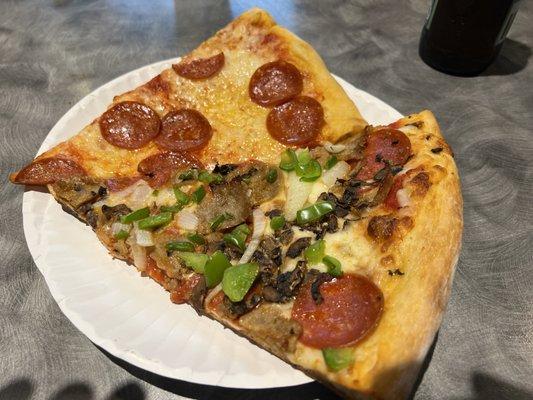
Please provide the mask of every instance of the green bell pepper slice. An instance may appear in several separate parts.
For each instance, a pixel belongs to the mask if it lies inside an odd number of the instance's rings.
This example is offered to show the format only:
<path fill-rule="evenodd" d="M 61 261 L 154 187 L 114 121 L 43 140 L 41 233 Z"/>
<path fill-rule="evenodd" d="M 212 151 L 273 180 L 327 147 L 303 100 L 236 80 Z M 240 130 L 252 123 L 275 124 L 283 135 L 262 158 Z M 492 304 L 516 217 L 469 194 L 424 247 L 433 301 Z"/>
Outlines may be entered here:
<path fill-rule="evenodd" d="M 334 257 L 327 255 L 322 259 L 322 262 L 328 267 L 327 272 L 331 275 L 335 277 L 338 277 L 342 275 L 342 266 L 339 260 Z"/>
<path fill-rule="evenodd" d="M 123 229 L 122 229 L 113 236 L 118 240 L 124 240 L 128 238 L 129 234 L 129 232 Z"/>
<path fill-rule="evenodd" d="M 224 235 L 223 239 L 227 245 L 233 245 L 243 251 L 245 250 L 245 244 L 247 236 L 250 234 L 250 230 L 246 224 L 241 224 L 235 228 L 232 232 Z"/>
<path fill-rule="evenodd" d="M 275 231 L 282 228 L 285 224 L 285 217 L 282 215 L 278 216 L 273 216 L 270 222 L 270 227 Z"/>
<path fill-rule="evenodd" d="M 308 262 L 312 265 L 321 262 L 324 257 L 326 244 L 324 240 L 319 240 L 314 243 L 304 250 L 304 256 Z"/>
<path fill-rule="evenodd" d="M 307 164 L 313 159 L 308 149 L 301 149 L 296 152 L 296 153 L 298 164 L 303 166 Z"/>
<path fill-rule="evenodd" d="M 300 181 L 307 182 L 312 182 L 318 179 L 322 174 L 322 169 L 317 160 L 311 159 L 308 163 L 304 164 L 298 164 L 295 170 L 296 174 L 300 177 Z"/>
<path fill-rule="evenodd" d="M 328 170 L 330 169 L 338 163 L 338 160 L 336 156 L 335 155 L 331 155 L 327 160 L 324 166 L 325 169 Z"/>
<path fill-rule="evenodd" d="M 148 217 L 150 215 L 150 211 L 148 207 L 144 207 L 146 208 L 139 209 L 128 214 L 124 216 L 121 216 L 120 219 L 121 223 L 125 224 L 130 223 L 141 220 Z"/>
<path fill-rule="evenodd" d="M 332 203 L 325 201 L 319 201 L 314 204 L 303 209 L 297 211 L 296 221 L 299 225 L 303 225 L 309 223 L 314 222 L 320 219 L 327 214 L 334 210 L 334 206 Z"/>
<path fill-rule="evenodd" d="M 187 180 L 194 180 L 198 179 L 198 170 L 196 169 L 191 169 L 184 172 L 179 175 L 179 179 L 186 181 Z"/>
<path fill-rule="evenodd" d="M 187 235 L 187 239 L 191 242 L 197 245 L 205 245 L 206 241 L 204 237 L 201 235 L 197 233 L 191 233 Z"/>
<path fill-rule="evenodd" d="M 204 183 L 221 183 L 225 180 L 224 179 L 221 174 L 207 172 L 209 171 L 201 170 L 198 175 L 198 180 Z"/>
<path fill-rule="evenodd" d="M 218 228 L 224 221 L 229 220 L 233 218 L 233 215 L 229 213 L 225 212 L 224 212 L 213 219 L 210 224 L 210 228 L 213 232 L 217 230 Z"/>
<path fill-rule="evenodd" d="M 350 366 L 354 363 L 354 352 L 353 348 L 348 347 L 346 348 L 326 348 L 322 349 L 322 353 L 327 366 L 331 371 L 337 372 Z"/>
<path fill-rule="evenodd" d="M 232 302 L 238 302 L 242 300 L 251 288 L 259 272 L 259 266 L 255 263 L 247 263 L 229 267 L 224 272 L 222 282 L 222 290 Z"/>
<path fill-rule="evenodd" d="M 205 188 L 203 186 L 199 186 L 191 195 L 191 199 L 194 203 L 198 204 L 202 201 L 206 194 Z"/>
<path fill-rule="evenodd" d="M 187 267 L 191 268 L 198 273 L 204 273 L 204 269 L 209 257 L 207 254 L 196 253 L 192 252 L 177 252 L 178 256 L 183 260 Z"/>
<path fill-rule="evenodd" d="M 291 171 L 295 169 L 295 168 L 298 164 L 298 159 L 295 151 L 294 150 L 289 148 L 284 151 L 281 156 L 281 160 L 279 166 L 279 168 L 285 171 Z"/>
<path fill-rule="evenodd" d="M 174 186 L 173 189 L 174 194 L 176 198 L 177 203 L 183 206 L 187 205 L 190 201 L 190 200 L 189 196 L 185 193 L 181 191 L 181 190 L 178 186 Z"/>
<path fill-rule="evenodd" d="M 218 250 L 214 252 L 206 263 L 204 269 L 204 274 L 206 281 L 207 287 L 211 288 L 217 285 L 221 282 L 223 278 L 224 272 L 227 268 L 231 267 L 231 264 L 227 257 L 222 252 Z"/>
<path fill-rule="evenodd" d="M 152 230 L 159 227 L 163 226 L 171 222 L 173 218 L 173 214 L 167 211 L 156 215 L 150 216 L 139 221 L 138 224 L 139 229 L 146 230 Z"/>
<path fill-rule="evenodd" d="M 194 252 L 195 248 L 194 244 L 190 242 L 182 241 L 173 241 L 175 242 L 170 242 L 166 244 L 166 249 L 169 251 L 192 252 Z"/>
<path fill-rule="evenodd" d="M 267 182 L 272 184 L 273 183 L 278 179 L 278 173 L 277 169 L 273 168 L 270 168 L 267 173 L 265 178 Z"/>

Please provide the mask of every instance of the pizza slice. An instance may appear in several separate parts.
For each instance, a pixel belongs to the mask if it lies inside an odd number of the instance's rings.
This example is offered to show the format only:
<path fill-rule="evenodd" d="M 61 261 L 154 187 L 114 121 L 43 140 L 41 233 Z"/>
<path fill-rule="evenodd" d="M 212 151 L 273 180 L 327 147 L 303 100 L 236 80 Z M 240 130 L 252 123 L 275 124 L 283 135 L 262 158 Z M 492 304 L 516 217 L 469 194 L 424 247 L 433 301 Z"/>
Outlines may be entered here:
<path fill-rule="evenodd" d="M 105 112 L 77 135 L 41 155 L 11 178 L 14 183 L 45 186 L 68 211 L 89 224 L 112 255 L 130 262 L 167 290 L 173 303 L 186 303 L 350 398 L 402 398 L 407 395 L 440 322 L 447 299 L 462 230 L 462 207 L 457 172 L 451 153 L 429 111 L 405 118 L 389 126 L 369 127 L 311 47 L 277 25 L 264 11 L 254 9 L 242 15 L 175 65 L 133 91 L 117 96 Z"/>

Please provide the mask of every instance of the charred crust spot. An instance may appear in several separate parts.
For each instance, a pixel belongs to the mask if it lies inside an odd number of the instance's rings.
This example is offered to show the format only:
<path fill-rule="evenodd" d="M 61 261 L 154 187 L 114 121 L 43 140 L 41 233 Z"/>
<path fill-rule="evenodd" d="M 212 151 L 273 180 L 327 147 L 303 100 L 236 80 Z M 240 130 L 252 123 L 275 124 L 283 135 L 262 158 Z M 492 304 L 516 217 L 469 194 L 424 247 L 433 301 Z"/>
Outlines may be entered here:
<path fill-rule="evenodd" d="M 391 276 L 404 276 L 402 275 L 406 274 L 399 269 L 397 268 L 393 270 L 388 270 L 388 275 Z"/>
<path fill-rule="evenodd" d="M 430 140 L 431 136 L 432 135 L 426 135 L 425 139 L 428 140 Z"/>
<path fill-rule="evenodd" d="M 419 172 L 418 174 L 411 179 L 410 183 L 416 187 L 416 193 L 420 195 L 424 195 L 429 189 L 431 185 L 430 181 L 429 176 L 426 172 Z"/>
<path fill-rule="evenodd" d="M 443 147 L 437 147 L 432 149 L 431 148 L 431 152 L 435 154 L 437 154 L 443 151 Z"/>
<path fill-rule="evenodd" d="M 375 216 L 370 219 L 367 229 L 367 232 L 370 237 L 377 240 L 385 240 L 390 239 L 393 235 L 398 222 L 397 218 L 396 218 L 391 215 L 384 215 L 380 216 Z"/>

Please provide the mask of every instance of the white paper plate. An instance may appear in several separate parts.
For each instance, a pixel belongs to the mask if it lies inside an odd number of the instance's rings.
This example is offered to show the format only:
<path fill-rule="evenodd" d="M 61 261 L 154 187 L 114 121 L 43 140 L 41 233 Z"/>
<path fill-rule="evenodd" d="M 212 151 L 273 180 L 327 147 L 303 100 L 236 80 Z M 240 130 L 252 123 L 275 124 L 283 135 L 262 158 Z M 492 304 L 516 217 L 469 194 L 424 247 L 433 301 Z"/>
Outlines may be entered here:
<path fill-rule="evenodd" d="M 313 380 L 206 317 L 199 318 L 190 306 L 178 306 L 170 302 L 168 293 L 150 279 L 140 277 L 135 268 L 110 257 L 91 230 L 63 211 L 49 194 L 29 190 L 23 196 L 23 212 L 24 230 L 29 249 L 37 266 L 44 276 L 52 295 L 65 315 L 93 342 L 115 356 L 141 368 L 168 377 L 203 384 L 240 388 L 266 388 L 299 385 Z M 72 136 L 103 112 L 114 96 L 137 87 L 177 61 L 177 59 L 159 62 L 130 72 L 110 82 L 91 93 L 69 110 L 51 130 L 39 150 L 39 154 Z M 338 78 L 337 79 L 359 108 L 366 120 L 373 124 L 387 124 L 401 117 L 400 113 L 380 100 Z"/>

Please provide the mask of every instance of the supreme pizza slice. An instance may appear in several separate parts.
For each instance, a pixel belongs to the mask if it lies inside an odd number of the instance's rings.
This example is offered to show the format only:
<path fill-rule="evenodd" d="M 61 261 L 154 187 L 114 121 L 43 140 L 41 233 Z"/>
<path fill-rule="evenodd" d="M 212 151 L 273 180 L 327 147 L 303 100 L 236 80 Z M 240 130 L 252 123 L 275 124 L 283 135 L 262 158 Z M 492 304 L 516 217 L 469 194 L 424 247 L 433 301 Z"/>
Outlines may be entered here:
<path fill-rule="evenodd" d="M 11 178 L 15 184 L 46 185 L 57 200 L 74 214 L 89 224 L 112 255 L 130 262 L 169 291 L 172 302 L 186 303 L 350 398 L 402 398 L 407 395 L 441 320 L 458 251 L 462 226 L 461 201 L 457 173 L 451 154 L 431 113 L 426 111 L 383 127 L 369 127 L 311 47 L 275 23 L 261 10 L 248 11 L 179 62 L 139 88 L 118 96 L 104 113 L 77 135 L 41 155 Z"/>

